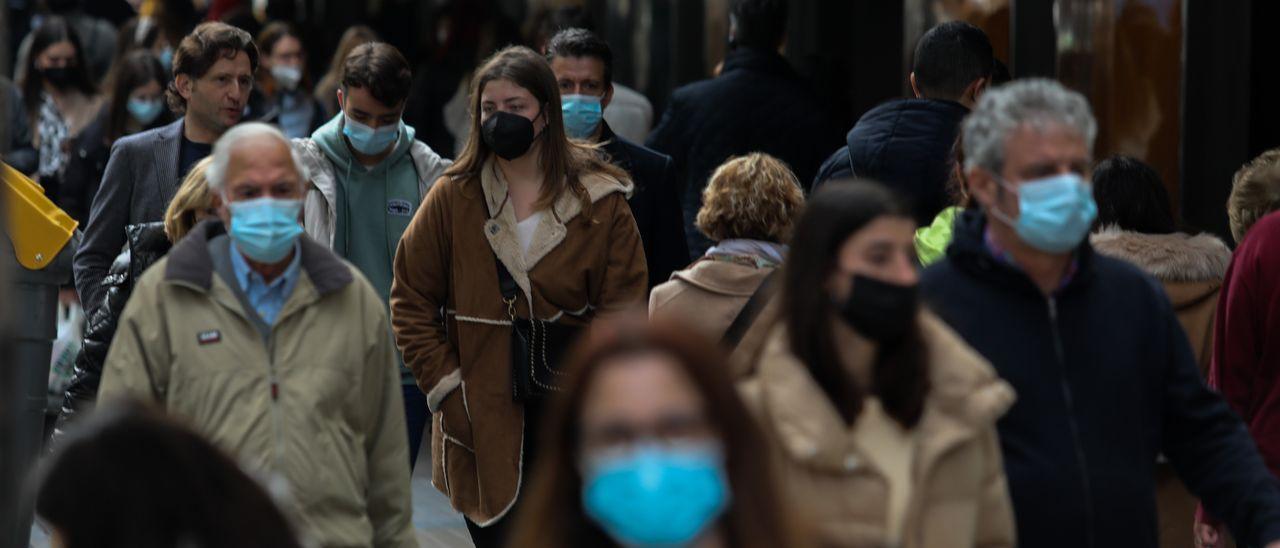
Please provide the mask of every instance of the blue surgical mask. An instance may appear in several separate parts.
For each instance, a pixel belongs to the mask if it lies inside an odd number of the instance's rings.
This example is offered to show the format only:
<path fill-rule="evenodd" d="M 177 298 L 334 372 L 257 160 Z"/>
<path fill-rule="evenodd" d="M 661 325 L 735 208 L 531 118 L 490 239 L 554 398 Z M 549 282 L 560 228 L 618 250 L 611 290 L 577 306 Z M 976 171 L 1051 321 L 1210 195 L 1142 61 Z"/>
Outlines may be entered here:
<path fill-rule="evenodd" d="M 285 258 L 303 232 L 298 216 L 302 205 L 301 200 L 278 199 L 265 197 L 251 200 L 233 202 L 227 201 L 231 219 L 228 233 L 238 249 L 248 258 L 261 263 L 274 264 Z"/>
<path fill-rule="evenodd" d="M 629 448 L 624 451 L 588 457 L 584 464 L 584 483 L 582 499 L 586 513 L 620 544 L 629 547 L 686 546 L 695 541 L 728 507 L 730 498 L 728 482 L 724 472 L 722 450 L 712 445 L 669 446 L 649 444 Z"/>
<path fill-rule="evenodd" d="M 147 126 L 156 120 L 162 112 L 164 105 L 160 99 L 153 99 L 149 100 L 141 99 L 128 99 L 126 107 L 131 116 L 143 126 Z"/>
<path fill-rule="evenodd" d="M 168 71 L 172 71 L 172 64 L 174 53 L 173 47 L 166 46 L 157 57 L 162 66 Z"/>
<path fill-rule="evenodd" d="M 1067 173 L 1024 182 L 1015 188 L 1001 180 L 1000 185 L 1018 194 L 1020 214 L 1015 221 L 994 207 L 988 209 L 997 219 L 1014 228 L 1018 236 L 1029 245 L 1047 253 L 1063 253 L 1073 250 L 1083 241 L 1097 216 L 1097 208 L 1090 187 L 1079 174 Z"/>
<path fill-rule="evenodd" d="M 562 108 L 565 127 L 568 137 L 576 139 L 587 139 L 596 131 L 602 117 L 603 110 L 600 96 L 580 95 L 575 94 L 562 96 Z"/>
<path fill-rule="evenodd" d="M 397 141 L 401 129 L 403 125 L 403 121 L 393 125 L 387 125 L 375 129 L 355 121 L 344 114 L 343 135 L 347 137 L 352 146 L 362 154 L 375 155 L 384 152 Z"/>

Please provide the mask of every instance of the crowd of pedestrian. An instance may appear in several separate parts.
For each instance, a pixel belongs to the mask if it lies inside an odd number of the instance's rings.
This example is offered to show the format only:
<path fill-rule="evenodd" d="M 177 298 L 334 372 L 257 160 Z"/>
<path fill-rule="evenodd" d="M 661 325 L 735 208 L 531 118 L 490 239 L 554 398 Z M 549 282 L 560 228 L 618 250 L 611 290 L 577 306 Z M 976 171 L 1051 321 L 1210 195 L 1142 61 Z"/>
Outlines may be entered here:
<path fill-rule="evenodd" d="M 457 27 L 441 24 L 439 57 L 418 67 L 368 27 L 348 27 L 326 73 L 314 79 L 307 60 L 320 54 L 290 21 L 265 22 L 251 32 L 221 20 L 183 26 L 159 4 L 117 30 L 62 1 L 24 39 L 15 81 L 0 80 L 0 156 L 34 178 L 83 231 L 73 281 L 88 320 L 71 384 L 30 494 L 57 546 L 416 546 L 409 478 L 421 460 L 478 547 L 1064 547 L 1280 546 L 1280 299 L 1280 151 L 1266 152 L 1237 172 L 1225 210 L 1236 246 L 1179 223 L 1165 183 L 1151 166 L 1127 155 L 1094 160 L 1098 125 L 1087 98 L 1052 80 L 1011 76 L 981 29 L 963 22 L 940 23 L 915 44 L 905 97 L 871 108 L 841 139 L 810 86 L 783 57 L 788 6 L 784 0 L 733 0 L 727 54 L 716 76 L 674 90 L 656 124 L 646 98 L 616 82 L 613 49 L 577 7 L 541 14 L 526 45 L 506 42 L 501 24 L 469 28 L 487 46 L 450 50 Z"/>

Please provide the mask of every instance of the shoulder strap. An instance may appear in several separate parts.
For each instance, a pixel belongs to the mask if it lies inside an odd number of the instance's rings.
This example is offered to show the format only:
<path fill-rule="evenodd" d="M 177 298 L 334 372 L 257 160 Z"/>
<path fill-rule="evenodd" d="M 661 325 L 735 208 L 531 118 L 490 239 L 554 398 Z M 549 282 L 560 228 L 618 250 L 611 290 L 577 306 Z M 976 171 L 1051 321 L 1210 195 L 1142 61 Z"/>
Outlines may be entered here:
<path fill-rule="evenodd" d="M 500 291 L 504 301 L 509 304 L 514 302 L 516 298 L 518 290 L 518 286 L 513 277 L 500 259 L 495 254 L 494 258 L 497 270 Z"/>
<path fill-rule="evenodd" d="M 766 276 L 727 329 L 721 340 L 721 344 L 730 349 L 736 348 L 749 328 L 762 311 L 772 294 L 771 287 L 782 268 L 778 268 Z"/>

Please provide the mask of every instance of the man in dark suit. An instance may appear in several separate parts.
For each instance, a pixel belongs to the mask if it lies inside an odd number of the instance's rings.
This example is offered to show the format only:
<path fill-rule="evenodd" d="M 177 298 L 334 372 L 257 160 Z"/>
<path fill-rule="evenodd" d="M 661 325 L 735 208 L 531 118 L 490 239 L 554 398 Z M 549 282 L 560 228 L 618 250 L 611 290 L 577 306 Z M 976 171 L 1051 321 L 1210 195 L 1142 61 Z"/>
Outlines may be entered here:
<path fill-rule="evenodd" d="M 85 310 L 93 310 L 102 299 L 101 283 L 125 242 L 127 225 L 161 220 L 169 202 L 192 165 L 211 153 L 212 145 L 227 129 L 241 121 L 252 87 L 259 57 L 255 43 L 247 32 L 222 23 L 206 23 L 199 26 L 178 45 L 173 60 L 174 78 L 166 91 L 169 107 L 184 117 L 171 124 L 121 139 L 113 147 L 99 191 L 94 198 L 82 243 L 74 259 L 75 284 Z"/>
<path fill-rule="evenodd" d="M 629 201 L 640 232 L 648 266 L 650 288 L 668 280 L 672 272 L 684 268 L 689 262 L 672 158 L 615 135 L 602 116 L 613 95 L 613 57 L 609 45 L 592 32 L 582 29 L 566 29 L 558 33 L 549 41 L 545 53 L 559 82 L 566 130 L 570 137 L 599 143 L 613 163 L 629 173 L 636 187 Z"/>
<path fill-rule="evenodd" d="M 755 152 L 763 152 L 785 161 L 803 183 L 810 182 L 823 160 L 840 142 L 839 131 L 829 119 L 811 85 L 796 72 L 779 52 L 784 41 L 788 9 L 787 0 L 733 0 L 730 16 L 730 48 L 719 76 L 679 88 L 672 94 L 661 120 L 646 142 L 647 146 L 672 157 L 683 181 L 682 203 L 686 232 L 691 253 L 701 256 L 712 243 L 693 226 L 702 203 L 701 196 L 713 171 L 729 158 Z"/>

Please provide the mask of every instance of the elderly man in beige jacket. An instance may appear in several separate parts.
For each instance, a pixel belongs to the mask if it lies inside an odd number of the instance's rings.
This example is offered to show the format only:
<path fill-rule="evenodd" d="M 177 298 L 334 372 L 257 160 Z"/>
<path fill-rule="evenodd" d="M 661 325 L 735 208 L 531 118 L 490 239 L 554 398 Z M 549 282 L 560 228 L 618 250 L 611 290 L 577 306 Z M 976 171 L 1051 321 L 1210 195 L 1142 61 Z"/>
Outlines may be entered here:
<path fill-rule="evenodd" d="M 221 219 L 203 222 L 140 279 L 123 314 L 105 365 L 101 398 L 131 397 L 154 400 L 183 418 L 254 471 L 285 487 L 284 504 L 305 543 L 326 546 L 413 546 L 408 459 L 401 395 L 387 316 L 381 300 L 358 271 L 303 234 L 297 219 L 307 176 L 282 133 L 266 124 L 245 124 L 228 131 L 216 142 L 208 178 L 211 190 L 222 197 Z"/>

